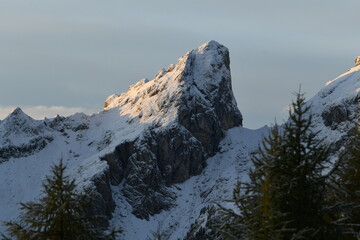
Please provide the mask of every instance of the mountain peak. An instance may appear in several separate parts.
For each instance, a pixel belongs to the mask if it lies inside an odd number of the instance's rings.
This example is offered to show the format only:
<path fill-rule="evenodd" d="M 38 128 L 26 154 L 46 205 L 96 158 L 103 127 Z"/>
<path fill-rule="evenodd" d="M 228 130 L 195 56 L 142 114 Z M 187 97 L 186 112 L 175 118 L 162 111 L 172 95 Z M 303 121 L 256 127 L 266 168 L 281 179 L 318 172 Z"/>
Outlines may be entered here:
<path fill-rule="evenodd" d="M 25 113 L 23 111 L 20 107 L 18 107 L 12 112 L 1 122 L 0 127 L 0 132 L 4 133 L 3 134 L 2 137 L 7 137 L 11 135 L 25 134 L 26 135 L 34 135 L 38 134 L 40 129 L 39 127 L 39 123 Z"/>
<path fill-rule="evenodd" d="M 189 52 L 180 59 L 177 65 L 183 65 L 184 67 L 183 71 L 186 73 L 192 73 L 193 77 L 186 80 L 192 80 L 198 82 L 196 83 L 202 82 L 208 85 L 215 81 L 221 81 L 221 77 L 215 75 L 230 75 L 230 63 L 229 50 L 224 46 L 213 40 L 212 40 Z"/>
<path fill-rule="evenodd" d="M 22 114 L 26 115 L 20 107 L 18 107 L 14 110 L 12 110 L 14 111 L 10 114 L 14 116 L 19 115 L 24 115 Z"/>
<path fill-rule="evenodd" d="M 170 122 L 179 118 L 179 108 L 190 105 L 196 100 L 208 109 L 224 109 L 219 111 L 219 119 L 229 118 L 224 126 L 225 129 L 241 124 L 242 120 L 241 114 L 237 108 L 237 104 L 232 91 L 230 69 L 230 63 L 229 52 L 227 48 L 217 42 L 212 40 L 191 51 L 188 52 L 178 60 L 177 64 L 173 65 L 166 69 L 161 69 L 153 80 L 143 79 L 129 88 L 128 92 L 118 95 L 113 95 L 107 98 L 104 104 L 104 110 L 119 107 L 122 115 L 128 115 L 133 118 L 139 117 L 141 122 Z M 227 113 L 231 114 L 226 116 L 221 116 Z"/>
<path fill-rule="evenodd" d="M 0 162 L 21 157 L 31 159 L 35 162 L 40 160 L 48 167 L 51 160 L 62 158 L 71 163 L 73 173 L 83 188 L 91 186 L 102 197 L 98 199 L 93 212 L 110 217 L 115 205 L 114 185 L 124 193 L 124 198 L 132 207 L 131 213 L 137 217 L 149 220 L 149 216 L 173 207 L 176 195 L 170 185 L 183 182 L 192 176 L 200 174 L 206 165 L 206 160 L 218 152 L 221 140 L 226 136 L 226 129 L 241 125 L 242 117 L 232 92 L 228 49 L 213 40 L 187 53 L 174 65 L 160 71 L 153 80 L 144 79 L 130 87 L 126 93 L 110 96 L 105 103 L 104 112 L 88 117 L 77 115 L 65 118 L 58 117 L 52 120 L 35 120 L 28 116 L 18 107 L 0 124 Z M 43 174 L 46 168 L 40 168 L 38 173 Z M 3 204 L 0 197 L 0 212 Z"/>
<path fill-rule="evenodd" d="M 20 108 L 16 108 L 7 118 L 0 122 L 0 182 L 4 183 L 1 189 L 0 200 L 0 221 L 10 221 L 19 215 L 17 202 L 32 201 L 40 196 L 41 182 L 48 172 L 53 161 L 60 158 L 67 162 L 69 176 L 77 181 L 78 190 L 90 190 L 94 197 L 94 207 L 87 212 L 108 217 L 112 226 L 116 227 L 121 226 L 124 230 L 122 239 L 145 239 L 147 234 L 160 222 L 165 222 L 163 229 L 169 239 L 214 239 L 212 229 L 208 227 L 218 223 L 214 204 L 230 198 L 234 185 L 238 179 L 248 179 L 247 173 L 251 163 L 251 157 L 258 147 L 263 136 L 267 136 L 270 130 L 267 126 L 257 131 L 239 127 L 242 123 L 242 117 L 233 95 L 231 83 L 229 49 L 215 41 L 210 41 L 181 56 L 177 63 L 159 71 L 153 80 L 144 79 L 131 86 L 126 93 L 111 96 L 106 100 L 103 112 L 89 116 L 78 114 L 68 117 L 57 117 L 53 119 L 35 120 L 25 114 Z M 316 129 L 331 146 L 332 153 L 346 141 L 347 133 L 358 121 L 360 114 L 360 56 L 355 61 L 356 66 L 331 82 L 313 98 L 309 102 L 313 107 L 314 121 Z M 136 231 L 141 224 L 143 231 Z M 6 230 L 0 225 L 0 232 Z M 204 231 L 203 225 L 211 231 Z M 1 163 L 9 160 L 8 164 Z"/>
<path fill-rule="evenodd" d="M 227 48 L 221 44 L 214 40 L 211 40 L 207 42 L 198 47 L 196 50 L 200 51 L 211 50 L 215 50 L 221 48 L 225 48 L 227 51 Z"/>
<path fill-rule="evenodd" d="M 30 117 L 30 116 L 23 112 L 23 110 L 19 107 L 18 107 L 12 111 L 4 120 L 5 121 L 13 121 L 14 119 L 21 120 L 19 119 L 26 121 L 33 120 L 35 120 Z"/>

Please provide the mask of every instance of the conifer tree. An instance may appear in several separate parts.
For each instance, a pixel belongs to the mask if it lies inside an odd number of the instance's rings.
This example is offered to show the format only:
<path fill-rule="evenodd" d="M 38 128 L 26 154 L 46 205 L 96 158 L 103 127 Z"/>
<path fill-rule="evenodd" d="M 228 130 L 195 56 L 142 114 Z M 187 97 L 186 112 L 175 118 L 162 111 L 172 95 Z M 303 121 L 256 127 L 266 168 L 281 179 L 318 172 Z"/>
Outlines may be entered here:
<path fill-rule="evenodd" d="M 337 228 L 325 218 L 327 206 L 326 197 L 326 182 L 330 175 L 324 173 L 329 163 L 328 152 L 321 139 L 318 139 L 318 132 L 313 132 L 312 117 L 310 110 L 310 106 L 306 105 L 303 93 L 298 93 L 295 100 L 292 104 L 289 113 L 289 119 L 280 130 L 276 125 L 268 136 L 264 139 L 256 155 L 252 159 L 253 167 L 249 174 L 249 181 L 241 183 L 235 188 L 233 200 L 238 211 L 238 215 L 233 210 L 225 209 L 225 217 L 229 222 L 223 225 L 221 230 L 225 239 L 244 239 L 248 240 L 265 239 L 289 240 L 294 239 L 337 239 L 338 235 Z"/>
<path fill-rule="evenodd" d="M 358 124 L 350 133 L 350 139 L 346 145 L 340 157 L 340 164 L 341 162 L 340 170 L 338 175 L 339 179 L 340 191 L 337 192 L 341 194 L 338 194 L 335 198 L 335 202 L 337 206 L 340 206 L 340 213 L 338 217 L 339 221 L 346 229 L 346 239 L 356 240 L 360 238 L 360 125 Z"/>
<path fill-rule="evenodd" d="M 114 231 L 110 234 L 105 234 L 101 231 L 94 228 L 96 224 L 96 218 L 86 216 L 86 209 L 89 205 L 89 197 L 85 194 L 80 194 L 75 191 L 76 186 L 74 181 L 64 174 L 66 167 L 60 159 L 59 165 L 52 166 L 52 176 L 47 176 L 43 184 L 43 193 L 40 199 L 36 202 L 21 203 L 22 214 L 19 222 L 5 222 L 9 236 L 4 239 L 29 240 L 76 240 L 115 239 L 116 235 L 119 231 Z"/>
<path fill-rule="evenodd" d="M 264 138 L 262 145 L 257 154 L 252 159 L 254 168 L 249 171 L 249 182 L 238 182 L 234 190 L 231 202 L 236 206 L 237 213 L 231 209 L 221 208 L 224 214 L 223 224 L 220 231 L 225 239 L 241 239 L 242 236 L 245 239 L 282 239 L 283 232 L 286 228 L 286 222 L 283 221 L 281 212 L 276 208 L 279 208 L 278 201 L 274 201 L 276 196 L 273 191 L 276 191 L 273 181 L 273 172 L 274 162 L 280 157 L 281 147 L 281 137 L 278 126 L 276 124 L 273 128 L 269 137 Z"/>
<path fill-rule="evenodd" d="M 323 210 L 327 204 L 325 203 L 326 185 L 326 181 L 328 177 L 324 173 L 327 164 L 329 164 L 328 152 L 328 148 L 323 145 L 323 141 L 318 139 L 318 132 L 313 132 L 312 116 L 310 112 L 310 106 L 306 105 L 304 95 L 299 92 L 289 111 L 289 119 L 284 126 L 281 158 L 275 162 L 278 175 L 278 193 L 280 201 L 280 211 L 286 214 L 289 223 L 288 228 L 294 230 L 285 235 L 285 239 L 291 239 L 294 235 L 300 233 L 301 237 L 312 239 L 330 239 L 337 234 L 331 233 L 332 229 L 324 219 L 324 214 Z"/>

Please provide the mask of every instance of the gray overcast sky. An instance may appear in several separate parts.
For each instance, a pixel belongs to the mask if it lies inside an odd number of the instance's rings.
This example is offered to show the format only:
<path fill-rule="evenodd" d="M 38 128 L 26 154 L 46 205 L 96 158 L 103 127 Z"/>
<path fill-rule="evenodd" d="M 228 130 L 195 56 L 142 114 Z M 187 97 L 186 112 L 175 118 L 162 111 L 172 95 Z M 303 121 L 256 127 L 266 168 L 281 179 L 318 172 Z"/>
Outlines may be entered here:
<path fill-rule="evenodd" d="M 270 0 L 245 1 L 241 0 L 185 0 L 181 1 L 145 0 L 0 0 L 0 119 L 15 106 L 22 107 L 35 117 L 45 114 L 52 116 L 55 112 L 64 113 L 81 110 L 96 111 L 101 109 L 104 100 L 109 95 L 126 91 L 127 87 L 143 78 L 152 79 L 160 68 L 176 62 L 178 58 L 186 52 L 212 39 L 230 48 L 233 88 L 240 111 L 244 114 L 244 127 L 255 128 L 274 123 L 275 117 L 280 124 L 286 116 L 285 108 L 290 104 L 293 92 L 298 90 L 300 83 L 309 98 L 322 88 L 325 83 L 352 67 L 354 58 L 359 54 L 360 30 L 358 30 L 360 1 L 356 0 Z"/>

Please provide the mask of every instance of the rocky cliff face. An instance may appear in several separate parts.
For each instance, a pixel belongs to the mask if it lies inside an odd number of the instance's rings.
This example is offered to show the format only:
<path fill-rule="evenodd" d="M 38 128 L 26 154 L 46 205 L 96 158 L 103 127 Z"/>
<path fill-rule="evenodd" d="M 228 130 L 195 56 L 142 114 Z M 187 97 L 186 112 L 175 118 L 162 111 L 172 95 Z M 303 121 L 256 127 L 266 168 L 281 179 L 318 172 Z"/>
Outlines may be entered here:
<path fill-rule="evenodd" d="M 115 151 L 101 158 L 109 163 L 110 171 L 115 174 L 113 184 L 116 185 L 123 181 L 124 187 L 124 195 L 132 206 L 137 217 L 146 218 L 163 210 L 171 208 L 175 196 L 167 187 L 186 180 L 191 176 L 199 174 L 206 165 L 206 159 L 217 151 L 220 140 L 223 138 L 225 130 L 242 124 L 242 116 L 237 108 L 231 87 L 230 63 L 228 49 L 214 41 L 205 44 L 181 57 L 176 65 L 171 65 L 167 70 L 161 69 L 153 81 L 143 80 L 131 87 L 127 93 L 110 96 L 104 104 L 106 110 L 117 107 L 123 115 L 127 115 L 141 123 L 151 123 L 142 136 L 132 141 L 119 144 Z M 115 166 L 116 171 L 112 171 L 112 166 Z"/>
<path fill-rule="evenodd" d="M 336 152 L 341 146 L 347 138 L 348 132 L 359 122 L 360 116 L 360 67 L 357 63 L 356 66 L 350 69 L 346 72 L 333 80 L 328 82 L 324 88 L 319 93 L 309 100 L 309 104 L 311 104 L 316 128 L 321 131 L 321 136 L 324 136 L 326 142 L 331 145 L 332 151 Z"/>
<path fill-rule="evenodd" d="M 128 92 L 118 95 L 112 95 L 105 102 L 103 111 L 92 116 L 79 114 L 66 118 L 60 116 L 42 121 L 33 120 L 19 109 L 15 110 L 8 118 L 0 122 L 1 144 L 0 152 L 1 162 L 10 161 L 3 169 L 18 161 L 26 159 L 27 163 L 36 164 L 39 158 L 48 158 L 48 160 L 42 160 L 44 169 L 35 169 L 29 172 L 31 178 L 36 178 L 38 185 L 52 163 L 63 157 L 68 162 L 69 173 L 76 178 L 80 190 L 84 188 L 92 192 L 96 203 L 94 208 L 88 211 L 93 214 L 104 214 L 111 217 L 116 205 L 113 195 L 114 191 L 120 191 L 127 203 L 131 205 L 133 214 L 137 217 L 143 219 L 175 206 L 176 195 L 172 185 L 183 182 L 192 176 L 200 174 L 206 165 L 206 159 L 218 152 L 220 142 L 228 128 L 242 125 L 242 116 L 238 109 L 232 91 L 231 82 L 229 50 L 215 41 L 211 41 L 189 52 L 179 59 L 178 63 L 160 71 L 153 80 L 142 80 L 129 88 Z M 26 187 L 26 183 L 22 185 L 10 186 L 6 191 L 11 192 L 11 188 L 16 188 L 20 191 Z M 31 200 L 36 194 L 30 193 L 17 201 Z M 5 181 L 12 181 L 11 176 L 7 176 Z M 5 201 L 10 201 L 9 197 L 4 197 Z"/>
<path fill-rule="evenodd" d="M 315 130 L 320 131 L 319 136 L 324 139 L 324 142 L 330 146 L 330 153 L 332 157 L 336 157 L 340 149 L 348 139 L 349 133 L 354 127 L 359 127 L 360 113 L 360 64 L 359 66 L 360 56 L 355 61 L 355 67 L 331 81 L 312 98 L 306 103 L 311 106 L 311 110 L 313 117 Z M 222 223 L 216 204 L 210 204 L 201 209 L 196 219 L 188 229 L 184 239 L 189 240 L 218 240 L 222 239 L 218 228 Z M 230 193 L 228 196 L 217 201 L 224 204 L 224 199 L 231 199 Z M 239 171 L 237 176 L 244 177 L 244 174 Z M 241 143 L 237 143 L 236 147 L 241 148 L 243 147 Z M 252 135 L 252 138 L 261 140 L 262 139 Z M 231 193 L 231 188 L 227 186 Z M 246 151 L 245 147 L 242 151 Z M 214 183 L 213 187 L 217 186 Z M 223 185 L 222 187 L 226 189 Z"/>

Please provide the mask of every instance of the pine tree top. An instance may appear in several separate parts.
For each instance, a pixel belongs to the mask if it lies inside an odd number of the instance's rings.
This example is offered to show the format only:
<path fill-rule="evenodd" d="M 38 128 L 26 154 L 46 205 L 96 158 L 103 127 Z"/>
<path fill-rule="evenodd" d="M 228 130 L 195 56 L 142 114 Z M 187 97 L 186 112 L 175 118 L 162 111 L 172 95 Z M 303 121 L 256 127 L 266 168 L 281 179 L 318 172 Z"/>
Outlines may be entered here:
<path fill-rule="evenodd" d="M 91 203 L 91 197 L 86 193 L 81 194 L 76 192 L 76 186 L 75 181 L 65 174 L 66 167 L 61 159 L 58 165 L 52 165 L 51 175 L 47 176 L 43 183 L 43 194 L 37 201 L 24 203 L 20 203 L 22 212 L 20 218 L 20 222 L 6 222 L 7 230 L 11 238 L 19 240 L 46 240 L 50 239 L 59 240 L 99 240 L 97 239 L 110 240 L 115 239 L 120 230 L 114 230 L 109 234 L 105 234 L 103 230 L 95 228 L 100 217 L 89 217 L 86 211 Z M 10 238 L 3 236 L 6 240 Z"/>

